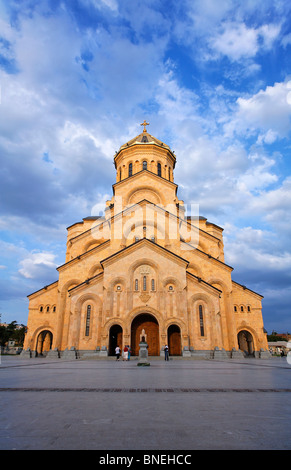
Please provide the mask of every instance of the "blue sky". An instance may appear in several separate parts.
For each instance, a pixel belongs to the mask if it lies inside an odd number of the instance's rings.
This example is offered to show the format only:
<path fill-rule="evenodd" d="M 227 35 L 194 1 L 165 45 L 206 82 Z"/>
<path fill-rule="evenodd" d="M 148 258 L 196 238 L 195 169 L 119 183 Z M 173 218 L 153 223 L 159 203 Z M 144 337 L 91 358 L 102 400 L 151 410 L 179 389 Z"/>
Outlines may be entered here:
<path fill-rule="evenodd" d="M 91 214 L 92 207 L 111 198 L 115 174 L 112 157 L 122 144 L 141 132 L 140 124 L 145 118 L 150 124 L 148 131 L 171 146 L 177 157 L 175 181 L 179 186 L 179 197 L 187 203 L 199 203 L 200 214 L 223 227 L 226 262 L 234 267 L 233 279 L 264 295 L 263 312 L 265 326 L 269 333 L 274 329 L 280 332 L 291 331 L 291 275 L 290 213 L 291 199 L 291 69 L 291 3 L 287 0 L 205 1 L 137 0 L 0 0 L 0 78 L 1 90 L 0 123 L 1 194 L 0 205 L 0 309 L 2 321 L 27 323 L 28 303 L 26 295 L 58 279 L 56 268 L 65 260 L 66 227 Z"/>

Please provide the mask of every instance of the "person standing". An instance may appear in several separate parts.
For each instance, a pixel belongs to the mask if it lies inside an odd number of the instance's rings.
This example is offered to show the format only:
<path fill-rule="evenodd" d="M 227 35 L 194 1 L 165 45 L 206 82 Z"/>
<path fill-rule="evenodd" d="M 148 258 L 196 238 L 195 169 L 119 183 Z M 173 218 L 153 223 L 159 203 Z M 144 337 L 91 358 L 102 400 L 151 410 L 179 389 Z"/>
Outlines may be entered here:
<path fill-rule="evenodd" d="M 130 360 L 131 350 L 130 346 L 128 344 L 128 362 Z"/>
<path fill-rule="evenodd" d="M 123 360 L 127 361 L 128 359 L 128 348 L 126 345 L 124 348 Z"/>
<path fill-rule="evenodd" d="M 116 359 L 118 362 L 119 360 L 119 359 L 121 351 L 119 346 L 117 345 L 115 349 Z"/>
<path fill-rule="evenodd" d="M 167 343 L 164 348 L 165 357 L 165 361 L 168 361 L 169 359 L 169 349 Z"/>

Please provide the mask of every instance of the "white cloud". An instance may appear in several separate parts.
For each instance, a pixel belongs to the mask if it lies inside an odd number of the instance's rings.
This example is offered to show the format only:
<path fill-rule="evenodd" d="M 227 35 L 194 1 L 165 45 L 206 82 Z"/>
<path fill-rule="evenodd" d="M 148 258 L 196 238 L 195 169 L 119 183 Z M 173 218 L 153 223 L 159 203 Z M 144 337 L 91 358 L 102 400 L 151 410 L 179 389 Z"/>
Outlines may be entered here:
<path fill-rule="evenodd" d="M 31 279 L 40 279 L 52 271 L 56 269 L 57 265 L 55 262 L 56 255 L 51 253 L 41 252 L 36 253 L 30 253 L 30 255 L 19 263 L 21 267 L 19 270 L 19 273 L 26 278 Z"/>
<path fill-rule="evenodd" d="M 81 3 L 86 6 L 92 6 L 95 8 L 100 9 L 100 8 L 105 6 L 112 10 L 113 11 L 117 11 L 118 9 L 118 4 L 117 0 L 80 0 Z"/>
<path fill-rule="evenodd" d="M 208 44 L 215 54 L 219 54 L 227 56 L 231 61 L 238 61 L 249 58 L 254 58 L 261 49 L 270 49 L 280 33 L 281 27 L 280 25 L 270 24 L 266 24 L 256 28 L 247 27 L 244 22 L 224 22 L 221 27 L 221 31 L 210 37 Z"/>
<path fill-rule="evenodd" d="M 248 98 L 239 97 L 237 100 L 237 110 L 228 122 L 224 127 L 226 136 L 230 136 L 235 133 L 239 134 L 246 133 L 250 135 L 258 134 L 258 142 L 273 143 L 276 138 L 281 138 L 286 137 L 290 134 L 291 128 L 291 106 L 288 102 L 288 95 L 289 91 L 288 82 L 275 83 L 273 86 L 267 86 L 265 90 L 260 90 L 259 92 Z"/>
<path fill-rule="evenodd" d="M 227 261 L 233 266 L 240 270 L 255 271 L 261 271 L 263 276 L 267 273 L 282 272 L 289 273 L 291 269 L 291 252 L 287 251 L 288 246 L 284 251 L 280 251 L 280 246 L 273 232 L 254 228 L 249 226 L 240 228 L 228 222 L 224 227 L 225 235 L 224 239 Z"/>
<path fill-rule="evenodd" d="M 274 41 L 278 38 L 281 30 L 281 25 L 279 24 L 266 24 L 261 26 L 257 29 L 258 35 L 260 38 L 260 35 L 263 40 L 263 47 L 266 49 L 270 49 L 273 45 Z"/>
<path fill-rule="evenodd" d="M 282 45 L 286 48 L 287 46 L 291 44 L 291 33 L 289 33 L 284 36 L 283 37 L 281 41 Z"/>
<path fill-rule="evenodd" d="M 256 30 L 251 28 L 247 28 L 245 24 L 231 24 L 233 23 L 223 25 L 223 32 L 210 39 L 209 44 L 214 51 L 220 54 L 228 56 L 230 59 L 235 61 L 243 58 L 254 57 L 259 49 L 258 38 L 258 34 Z"/>
<path fill-rule="evenodd" d="M 239 176 L 237 182 L 237 188 L 248 193 L 253 191 L 267 187 L 273 183 L 277 182 L 278 178 L 276 174 L 271 172 L 271 169 L 275 162 L 274 160 L 263 156 L 258 156 L 258 162 L 256 162 L 256 156 L 250 155 L 248 159 L 255 161 L 255 164 L 252 164 L 248 170 L 244 173 Z"/>
<path fill-rule="evenodd" d="M 291 217 L 291 177 L 287 177 L 279 187 L 275 189 L 261 191 L 256 197 L 251 199 L 248 207 L 251 213 L 259 215 L 275 229 L 280 235 L 281 239 L 286 241 L 285 237 L 290 237 L 291 233 L 290 219 Z"/>

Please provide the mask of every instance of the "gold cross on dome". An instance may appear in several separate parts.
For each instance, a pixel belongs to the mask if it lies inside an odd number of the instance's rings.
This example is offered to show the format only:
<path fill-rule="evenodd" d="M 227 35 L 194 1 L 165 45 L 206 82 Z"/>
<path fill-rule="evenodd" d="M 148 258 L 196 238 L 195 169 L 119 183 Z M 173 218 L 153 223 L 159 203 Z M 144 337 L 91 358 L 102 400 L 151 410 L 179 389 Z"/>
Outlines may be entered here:
<path fill-rule="evenodd" d="M 146 122 L 146 120 L 144 120 L 144 122 L 139 125 L 144 126 L 144 128 L 143 132 L 147 132 L 146 126 L 147 126 L 150 124 Z"/>

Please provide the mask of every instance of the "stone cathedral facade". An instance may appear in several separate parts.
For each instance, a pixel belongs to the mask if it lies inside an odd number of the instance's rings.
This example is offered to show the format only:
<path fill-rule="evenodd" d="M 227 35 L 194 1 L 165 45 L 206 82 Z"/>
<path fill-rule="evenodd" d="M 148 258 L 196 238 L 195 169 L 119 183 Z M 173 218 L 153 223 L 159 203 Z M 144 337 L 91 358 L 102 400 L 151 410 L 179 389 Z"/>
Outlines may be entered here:
<path fill-rule="evenodd" d="M 150 135 L 145 121 L 143 132 L 119 148 L 114 157 L 116 173 L 112 199 L 106 203 L 104 216 L 88 217 L 67 228 L 66 262 L 57 268 L 58 280 L 29 295 L 29 314 L 23 356 L 45 355 L 53 357 L 98 357 L 114 355 L 116 344 L 123 348 L 126 344 L 131 346 L 133 356 L 138 354 L 139 343 L 142 336 L 148 344 L 148 356 L 158 356 L 163 354 L 164 345 L 168 343 L 170 355 L 174 356 L 216 358 L 230 358 L 248 356 L 265 357 L 268 350 L 266 335 L 263 325 L 261 295 L 232 280 L 233 268 L 224 262 L 223 229 L 198 215 L 186 215 L 184 202 L 178 198 L 178 186 L 174 183 L 175 153 L 164 143 Z"/>

